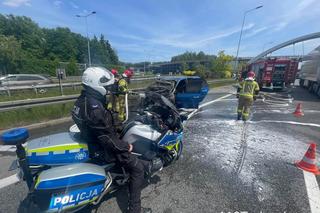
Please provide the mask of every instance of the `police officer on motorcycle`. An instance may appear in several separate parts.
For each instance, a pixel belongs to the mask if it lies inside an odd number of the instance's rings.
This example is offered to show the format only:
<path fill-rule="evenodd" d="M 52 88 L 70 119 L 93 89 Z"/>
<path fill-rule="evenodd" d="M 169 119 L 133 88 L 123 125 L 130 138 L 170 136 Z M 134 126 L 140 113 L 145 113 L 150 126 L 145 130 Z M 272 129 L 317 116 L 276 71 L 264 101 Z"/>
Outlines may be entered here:
<path fill-rule="evenodd" d="M 129 213 L 141 213 L 141 191 L 145 173 L 145 168 L 147 168 L 151 171 L 151 164 L 147 165 L 137 158 L 135 155 L 131 154 L 133 147 L 132 145 L 120 140 L 114 126 L 113 118 L 111 112 L 105 108 L 106 104 L 106 93 L 114 83 L 114 77 L 110 71 L 100 67 L 91 67 L 86 69 L 82 77 L 82 83 L 84 88 L 76 102 L 72 111 L 72 116 L 74 121 L 80 129 L 81 136 L 89 142 L 89 146 L 100 146 L 107 152 L 111 152 L 121 166 L 130 173 L 129 188 Z M 143 212 L 151 212 L 151 209 L 142 208 Z"/>

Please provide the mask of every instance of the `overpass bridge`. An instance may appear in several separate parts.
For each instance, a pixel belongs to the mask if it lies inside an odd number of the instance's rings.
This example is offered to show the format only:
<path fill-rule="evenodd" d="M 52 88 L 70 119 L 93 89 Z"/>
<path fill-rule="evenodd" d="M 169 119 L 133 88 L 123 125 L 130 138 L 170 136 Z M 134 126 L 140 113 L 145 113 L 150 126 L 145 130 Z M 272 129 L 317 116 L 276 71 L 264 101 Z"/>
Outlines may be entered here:
<path fill-rule="evenodd" d="M 313 33 L 298 37 L 282 43 L 275 46 L 263 52 L 257 56 L 249 60 L 248 63 L 250 64 L 255 62 L 262 58 L 275 51 L 288 46 L 291 45 L 293 45 L 297 43 L 301 42 L 318 38 L 320 38 L 320 32 L 315 32 L 317 33 Z"/>

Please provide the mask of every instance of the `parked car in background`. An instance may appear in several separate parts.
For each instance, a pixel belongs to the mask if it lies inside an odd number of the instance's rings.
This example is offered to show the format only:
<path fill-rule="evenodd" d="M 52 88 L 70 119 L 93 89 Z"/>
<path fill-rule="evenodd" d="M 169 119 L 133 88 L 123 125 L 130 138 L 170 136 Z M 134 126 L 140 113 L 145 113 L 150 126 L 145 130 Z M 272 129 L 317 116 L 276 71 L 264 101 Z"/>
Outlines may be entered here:
<path fill-rule="evenodd" d="M 47 77 L 41 75 L 35 74 L 9 74 L 9 75 L 1 77 L 0 78 L 0 86 L 14 86 L 31 85 L 35 85 L 48 84 L 53 83 L 51 79 Z"/>

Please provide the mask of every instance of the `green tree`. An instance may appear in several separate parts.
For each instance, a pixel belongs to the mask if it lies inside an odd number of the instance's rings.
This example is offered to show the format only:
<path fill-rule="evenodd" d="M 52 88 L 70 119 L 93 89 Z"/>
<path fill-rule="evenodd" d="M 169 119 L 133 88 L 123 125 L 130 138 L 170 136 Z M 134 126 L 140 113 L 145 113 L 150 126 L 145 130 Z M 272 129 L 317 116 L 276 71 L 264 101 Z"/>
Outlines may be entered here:
<path fill-rule="evenodd" d="M 181 65 L 181 72 L 182 72 L 189 69 L 189 67 L 187 63 L 186 62 L 182 62 Z"/>
<path fill-rule="evenodd" d="M 199 76 L 203 78 L 207 78 L 208 76 L 208 74 L 205 66 L 204 65 L 199 63 L 196 68 L 196 74 Z"/>
<path fill-rule="evenodd" d="M 75 59 L 71 59 L 68 64 L 66 68 L 66 74 L 69 76 L 74 76 L 79 74 L 78 71 L 79 70 L 77 65 L 77 61 Z"/>
<path fill-rule="evenodd" d="M 199 62 L 195 62 L 191 64 L 191 68 L 189 68 L 193 71 L 197 71 L 196 70 L 200 65 L 200 63 Z"/>
<path fill-rule="evenodd" d="M 232 56 L 228 55 L 225 54 L 224 51 L 220 51 L 218 54 L 217 58 L 211 61 L 210 70 L 213 74 L 214 77 L 223 78 L 227 78 L 231 77 L 232 67 L 231 62 L 233 58 Z"/>
<path fill-rule="evenodd" d="M 184 53 L 176 56 L 174 56 L 171 58 L 171 62 L 175 62 L 192 61 L 206 61 L 211 60 L 217 57 L 214 55 L 206 55 L 204 52 L 200 51 L 199 53 L 193 52 L 188 52 L 188 51 Z"/>
<path fill-rule="evenodd" d="M 7 37 L 3 35 L 0 35 L 0 69 L 3 74 L 5 74 L 19 72 L 20 65 L 22 54 L 21 44 L 12 36 Z"/>
<path fill-rule="evenodd" d="M 0 33 L 2 45 L 0 56 L 0 70 L 4 73 L 8 72 L 13 73 L 17 73 L 21 72 L 28 73 L 41 73 L 55 75 L 55 70 L 58 66 L 56 62 L 72 62 L 71 74 L 74 70 L 74 63 L 88 63 L 87 46 L 87 38 L 79 34 L 71 32 L 70 28 L 62 28 L 60 27 L 51 29 L 41 28 L 33 21 L 30 18 L 22 16 L 6 15 L 0 15 Z M 90 40 L 92 57 L 92 62 L 105 66 L 109 64 L 118 65 L 119 61 L 116 51 L 113 49 L 108 40 L 106 40 L 102 34 L 98 40 L 96 36 Z"/>

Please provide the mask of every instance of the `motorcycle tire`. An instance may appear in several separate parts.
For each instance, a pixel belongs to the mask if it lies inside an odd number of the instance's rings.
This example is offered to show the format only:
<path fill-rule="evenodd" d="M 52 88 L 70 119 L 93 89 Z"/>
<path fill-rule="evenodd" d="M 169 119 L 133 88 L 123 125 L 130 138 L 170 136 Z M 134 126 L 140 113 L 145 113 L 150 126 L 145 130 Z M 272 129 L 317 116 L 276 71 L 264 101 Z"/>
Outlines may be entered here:
<path fill-rule="evenodd" d="M 175 150 L 176 153 L 176 157 L 174 157 L 169 154 L 164 154 L 162 158 L 164 164 L 164 168 L 165 167 L 170 165 L 179 159 L 182 153 L 183 148 L 183 144 L 181 140 L 179 143 L 179 145 L 178 150 Z"/>
<path fill-rule="evenodd" d="M 180 157 L 182 153 L 183 147 L 183 143 L 181 140 L 179 143 L 179 147 L 177 151 L 176 149 L 177 153 L 177 157 L 176 159 L 177 161 Z"/>

